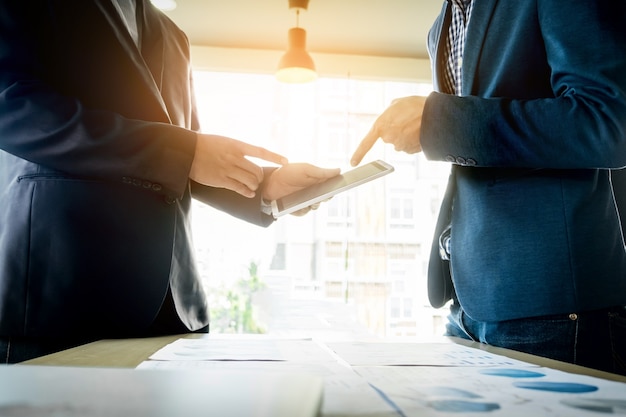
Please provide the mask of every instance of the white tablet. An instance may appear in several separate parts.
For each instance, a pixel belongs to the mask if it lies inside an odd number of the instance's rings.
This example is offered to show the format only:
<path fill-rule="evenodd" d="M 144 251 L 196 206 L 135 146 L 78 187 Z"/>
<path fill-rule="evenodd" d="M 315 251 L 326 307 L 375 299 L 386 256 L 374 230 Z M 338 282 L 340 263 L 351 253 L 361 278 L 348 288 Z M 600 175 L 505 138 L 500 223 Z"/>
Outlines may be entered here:
<path fill-rule="evenodd" d="M 324 181 L 280 198 L 271 202 L 272 213 L 275 218 L 300 210 L 314 204 L 325 200 L 339 193 L 365 183 L 393 172 L 394 168 L 387 163 L 381 160 L 377 160 L 363 165 Z"/>

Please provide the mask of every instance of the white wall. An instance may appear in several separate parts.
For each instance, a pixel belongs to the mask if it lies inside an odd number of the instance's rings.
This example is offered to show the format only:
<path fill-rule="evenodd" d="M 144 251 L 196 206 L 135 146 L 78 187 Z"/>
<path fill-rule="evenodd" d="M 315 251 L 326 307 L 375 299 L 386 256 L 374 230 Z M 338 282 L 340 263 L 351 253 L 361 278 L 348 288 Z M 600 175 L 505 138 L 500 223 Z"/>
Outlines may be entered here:
<path fill-rule="evenodd" d="M 346 55 L 311 53 L 319 76 L 328 77 L 348 77 L 354 79 L 363 79 L 418 82 L 431 82 L 431 70 L 429 60 L 423 59 Z M 285 51 L 226 48 L 199 46 L 192 46 L 192 61 L 194 68 L 203 70 L 233 72 L 271 73 L 275 70 L 279 60 Z"/>

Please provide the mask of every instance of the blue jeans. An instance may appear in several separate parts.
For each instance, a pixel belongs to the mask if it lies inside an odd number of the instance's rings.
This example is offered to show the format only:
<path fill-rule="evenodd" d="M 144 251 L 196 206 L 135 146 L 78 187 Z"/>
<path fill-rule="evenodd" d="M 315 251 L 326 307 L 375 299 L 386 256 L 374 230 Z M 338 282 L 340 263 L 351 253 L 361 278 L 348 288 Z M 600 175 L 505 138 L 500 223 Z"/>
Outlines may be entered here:
<path fill-rule="evenodd" d="M 510 349 L 613 373 L 626 375 L 626 307 L 617 307 L 598 310 L 497 322 L 480 322 L 469 317 L 456 301 L 451 306 L 446 335 L 459 337 L 491 345 Z"/>

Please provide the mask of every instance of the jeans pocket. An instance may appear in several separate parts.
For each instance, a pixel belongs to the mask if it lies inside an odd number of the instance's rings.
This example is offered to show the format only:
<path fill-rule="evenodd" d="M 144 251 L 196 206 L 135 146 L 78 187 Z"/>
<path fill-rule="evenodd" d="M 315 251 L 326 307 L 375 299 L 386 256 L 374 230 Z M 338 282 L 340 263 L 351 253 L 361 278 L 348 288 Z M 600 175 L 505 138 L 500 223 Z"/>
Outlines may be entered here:
<path fill-rule="evenodd" d="M 613 360 L 614 372 L 619 374 L 626 375 L 626 307 L 620 307 L 609 313 L 609 327 Z"/>

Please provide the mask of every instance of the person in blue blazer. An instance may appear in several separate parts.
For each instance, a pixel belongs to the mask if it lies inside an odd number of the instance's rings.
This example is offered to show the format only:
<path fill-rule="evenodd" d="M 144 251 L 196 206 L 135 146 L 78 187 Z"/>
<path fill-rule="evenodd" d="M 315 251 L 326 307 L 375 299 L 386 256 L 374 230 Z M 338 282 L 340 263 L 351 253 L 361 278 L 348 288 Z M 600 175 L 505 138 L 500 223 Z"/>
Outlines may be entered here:
<path fill-rule="evenodd" d="M 0 0 L 0 359 L 11 363 L 97 339 L 109 337 L 133 337 L 207 330 L 209 322 L 207 300 L 194 258 L 189 216 L 192 197 L 254 224 L 268 227 L 274 220 L 262 203 L 338 174 L 338 169 L 323 169 L 306 163 L 290 164 L 279 154 L 226 137 L 200 133 L 194 98 L 188 40 L 182 31 L 147 0 Z M 266 170 L 250 162 L 247 155 L 284 165 Z"/>
<path fill-rule="evenodd" d="M 429 265 L 429 295 L 432 306 L 441 307 L 452 298 L 447 334 L 609 371 L 626 374 L 626 254 L 615 196 L 626 192 L 612 186 L 612 171 L 626 166 L 626 1 L 620 0 L 472 0 L 446 1 L 428 36 L 432 66 L 434 90 L 428 97 L 399 97 L 380 115 L 351 158 L 356 165 L 377 139 L 394 144 L 396 150 L 412 153 L 423 151 L 427 159 L 452 162 L 448 188 L 441 207 Z M 464 52 L 455 58 L 455 46 Z"/>

